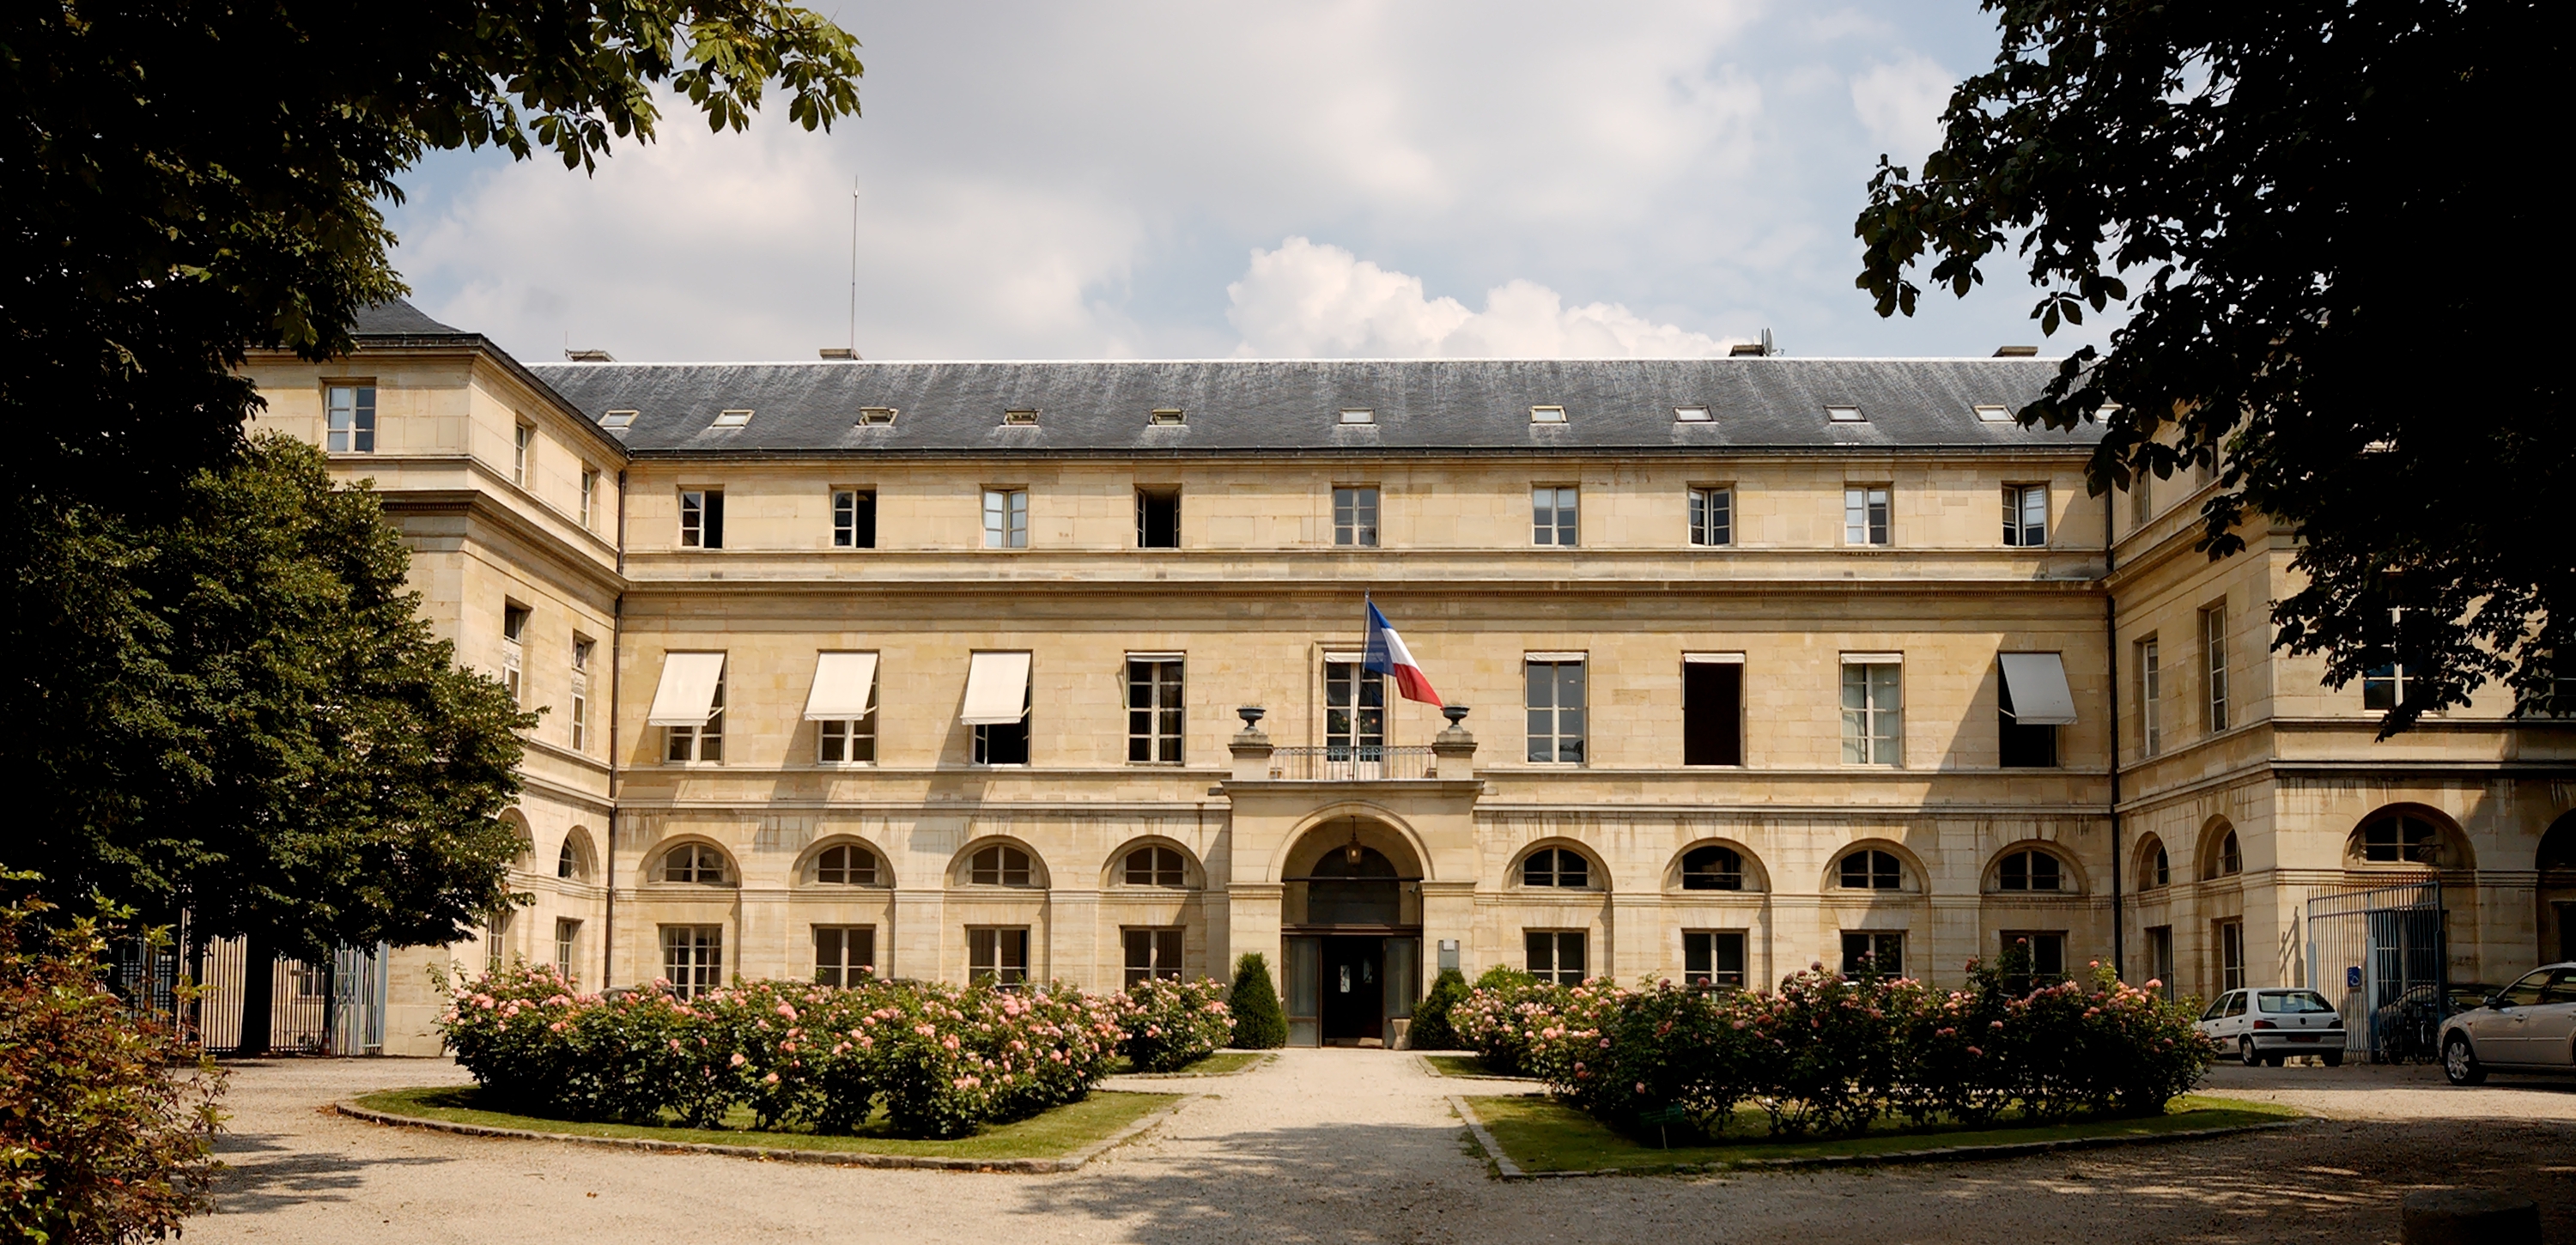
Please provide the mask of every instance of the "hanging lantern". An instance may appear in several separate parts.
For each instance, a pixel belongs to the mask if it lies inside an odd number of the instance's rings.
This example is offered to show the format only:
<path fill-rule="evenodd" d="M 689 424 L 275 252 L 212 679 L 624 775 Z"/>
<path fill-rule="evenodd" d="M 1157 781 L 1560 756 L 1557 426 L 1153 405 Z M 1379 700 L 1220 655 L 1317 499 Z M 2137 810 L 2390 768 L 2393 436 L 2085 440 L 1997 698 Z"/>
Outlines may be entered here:
<path fill-rule="evenodd" d="M 1364 850 L 1360 842 L 1355 825 L 1351 833 L 1351 837 L 1343 852 L 1346 865 L 1355 869 L 1362 863 Z"/>

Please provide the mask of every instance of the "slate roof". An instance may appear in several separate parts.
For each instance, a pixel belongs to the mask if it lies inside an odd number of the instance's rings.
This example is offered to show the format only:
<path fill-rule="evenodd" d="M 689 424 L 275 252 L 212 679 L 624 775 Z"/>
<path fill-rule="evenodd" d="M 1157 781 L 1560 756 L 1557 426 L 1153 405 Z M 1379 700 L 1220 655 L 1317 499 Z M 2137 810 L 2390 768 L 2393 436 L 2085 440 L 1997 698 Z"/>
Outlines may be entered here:
<path fill-rule="evenodd" d="M 467 332 L 436 321 L 406 301 L 397 300 L 364 306 L 356 314 L 353 335 L 360 337 L 403 336 L 476 336 Z"/>
<path fill-rule="evenodd" d="M 2089 426 L 2071 435 L 1980 421 L 1972 407 L 1988 403 L 2016 409 L 2039 394 L 2058 367 L 2047 359 L 1866 360 L 1756 358 L 1587 361 L 1409 360 L 1070 362 L 852 362 L 720 364 L 543 364 L 528 369 L 595 421 L 612 409 L 637 411 L 630 427 L 611 432 L 641 456 L 1002 453 L 1148 455 L 1277 451 L 1375 454 L 1445 452 L 1704 452 L 1715 449 L 2039 450 L 2089 447 L 2099 434 Z M 1533 423 L 1533 405 L 1563 406 L 1564 425 Z M 1153 426 L 1148 414 L 1159 407 L 1186 411 L 1181 426 Z M 1675 406 L 1710 406 L 1710 423 L 1677 422 Z M 713 428 L 720 411 L 753 410 L 742 428 Z M 865 407 L 895 408 L 891 425 L 860 425 Z M 1826 405 L 1857 405 L 1863 422 L 1831 422 Z M 1004 411 L 1038 409 L 1037 426 L 1004 426 Z M 1372 424 L 1343 425 L 1343 408 L 1369 408 Z"/>

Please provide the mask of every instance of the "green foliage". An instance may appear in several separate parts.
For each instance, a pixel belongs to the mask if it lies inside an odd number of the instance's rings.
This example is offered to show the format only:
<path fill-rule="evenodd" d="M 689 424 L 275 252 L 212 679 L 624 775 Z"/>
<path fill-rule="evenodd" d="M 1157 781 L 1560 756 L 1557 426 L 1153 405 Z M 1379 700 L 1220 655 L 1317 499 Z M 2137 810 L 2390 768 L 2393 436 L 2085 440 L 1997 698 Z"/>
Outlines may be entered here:
<path fill-rule="evenodd" d="M 2015 1105 L 2029 1118 L 2054 1119 L 2077 1113 L 2151 1115 L 2198 1082 L 2212 1055 L 2193 1025 L 2197 1009 L 2118 982 L 2097 964 L 2088 982 L 2068 981 L 2023 992 L 2028 973 L 1973 964 L 1969 988 L 1952 992 L 1868 973 L 1849 978 L 1816 969 L 1788 977 L 1777 992 L 1706 992 L 1659 984 L 1632 991 L 1601 980 L 1567 988 L 1507 977 L 1479 987 L 1451 1012 L 1461 1035 L 1491 1067 L 1518 1069 L 1548 1082 L 1558 1096 L 1613 1127 L 1644 1135 L 1678 1125 L 1710 1135 L 1723 1131 L 1747 1101 L 1758 1106 L 1774 1135 L 1858 1135 L 1889 1114 L 1970 1124 L 1989 1121 Z"/>
<path fill-rule="evenodd" d="M 87 703 L 0 719 L 0 769 L 22 789 L 39 832 L 14 836 L 0 852 L 67 893 L 96 892 L 163 918 L 187 910 L 194 930 L 312 956 L 344 943 L 451 943 L 506 900 L 505 870 L 524 845 L 498 815 L 518 793 L 519 730 L 535 725 L 495 679 L 456 668 L 452 644 L 433 635 L 407 582 L 408 553 L 371 490 L 333 487 L 320 451 L 281 436 L 256 439 L 233 467 L 196 474 L 178 491 L 176 519 L 148 525 L 75 510 L 42 547 L 62 579 L 18 582 L 12 636 L 59 690 L 79 687 Z M 47 604 L 95 612 L 41 612 Z"/>
<path fill-rule="evenodd" d="M 2043 296 L 2033 313 L 2044 333 L 2123 300 L 2130 315 L 2102 351 L 2083 346 L 2019 418 L 2033 427 L 2103 426 L 2087 475 L 2097 493 L 2190 468 L 2216 471 L 2218 488 L 2200 505 L 2201 545 L 2214 559 L 2244 548 L 2244 524 L 2280 520 L 2295 530 L 2293 589 L 2271 607 L 2278 648 L 2321 655 L 2336 688 L 2374 667 L 2403 664 L 2405 696 L 2381 719 L 2383 737 L 2501 680 L 2522 712 L 2567 712 L 2576 651 L 2576 591 L 2558 503 L 2576 484 L 2576 432 L 2556 370 L 2514 365 L 2556 356 L 2555 330 L 2530 312 L 2530 247 L 2549 235 L 2548 159 L 2511 157 L 2460 136 L 2490 133 L 2495 118 L 2555 115 L 2571 25 L 2545 0 L 2304 0 L 2239 6 L 2131 0 L 1985 0 L 2002 24 L 1997 62 L 1956 89 L 1919 181 L 1883 157 L 1854 230 L 1867 247 L 1860 280 L 1883 315 L 1916 311 L 1915 264 L 1960 296 L 1982 281 L 1981 263 L 2016 247 Z"/>
<path fill-rule="evenodd" d="M 1284 1013 L 1264 957 L 1259 953 L 1246 953 L 1239 958 L 1228 1002 L 1235 1021 L 1234 1045 L 1244 1049 L 1274 1049 L 1286 1046 L 1287 1028 Z"/>
<path fill-rule="evenodd" d="M 1107 1072 L 1133 1010 L 1125 998 L 1050 988 L 1014 993 L 929 983 L 874 982 L 847 988 L 788 981 L 747 982 L 680 1001 L 656 989 L 609 996 L 579 994 L 553 968 L 519 965 L 449 984 L 450 1004 L 438 1022 L 446 1044 L 498 1108 L 557 1119 L 716 1128 L 738 1107 L 749 1107 L 760 1130 L 807 1125 L 824 1134 L 853 1132 L 881 1106 L 898 1136 L 953 1138 L 1083 1099 Z"/>
<path fill-rule="evenodd" d="M 108 1243 L 176 1234 L 185 1215 L 206 1209 L 222 1076 L 183 1036 L 155 1018 L 137 1015 L 102 985 L 116 911 L 38 929 L 46 904 L 12 897 L 0 902 L 0 1227 L 11 1240 Z M 0 884 L 12 888 L 31 880 L 26 874 L 0 873 Z"/>
<path fill-rule="evenodd" d="M 1229 1044 L 1236 1024 L 1226 999 L 1227 984 L 1213 977 L 1190 983 L 1148 978 L 1128 988 L 1123 1053 L 1135 1070 L 1147 1072 L 1174 1072 Z"/>
<path fill-rule="evenodd" d="M 1467 996 L 1468 988 L 1462 973 L 1456 969 L 1443 969 L 1438 974 L 1431 988 L 1417 1004 L 1407 1031 L 1407 1046 L 1416 1050 L 1458 1050 L 1462 1046 L 1450 1019 L 1450 1009 Z"/>

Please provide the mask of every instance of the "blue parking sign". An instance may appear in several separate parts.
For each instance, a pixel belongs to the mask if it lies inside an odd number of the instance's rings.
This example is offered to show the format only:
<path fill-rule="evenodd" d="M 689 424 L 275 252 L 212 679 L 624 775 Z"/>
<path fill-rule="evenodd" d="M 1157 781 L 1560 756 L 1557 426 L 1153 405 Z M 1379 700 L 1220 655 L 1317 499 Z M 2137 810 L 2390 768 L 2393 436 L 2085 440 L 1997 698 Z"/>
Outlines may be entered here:
<path fill-rule="evenodd" d="M 2347 988 L 2358 989 L 2362 984 L 2362 969 L 2358 966 L 2351 966 L 2347 968 L 2346 979 Z"/>

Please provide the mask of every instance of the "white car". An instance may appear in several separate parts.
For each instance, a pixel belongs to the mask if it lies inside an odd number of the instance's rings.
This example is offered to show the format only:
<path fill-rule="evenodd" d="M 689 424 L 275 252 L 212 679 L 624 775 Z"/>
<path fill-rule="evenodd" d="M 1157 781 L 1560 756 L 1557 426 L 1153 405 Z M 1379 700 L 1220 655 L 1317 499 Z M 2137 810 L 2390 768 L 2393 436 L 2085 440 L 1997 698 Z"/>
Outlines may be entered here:
<path fill-rule="evenodd" d="M 2457 1013 L 2442 1024 L 2438 1038 L 2446 1077 L 2454 1086 L 2481 1084 L 2490 1069 L 2532 1072 L 2576 1072 L 2576 961 L 2542 966 L 2486 1000 L 2486 1005 Z"/>
<path fill-rule="evenodd" d="M 2315 990 L 2284 988 L 2227 991 L 2209 1006 L 2197 1023 L 2199 1031 L 2222 1049 L 2232 1048 L 2246 1066 L 2265 1064 L 2277 1067 L 2290 1055 L 2316 1055 L 2329 1067 L 2341 1065 L 2346 1035 L 2340 1015 L 2334 1006 Z"/>

